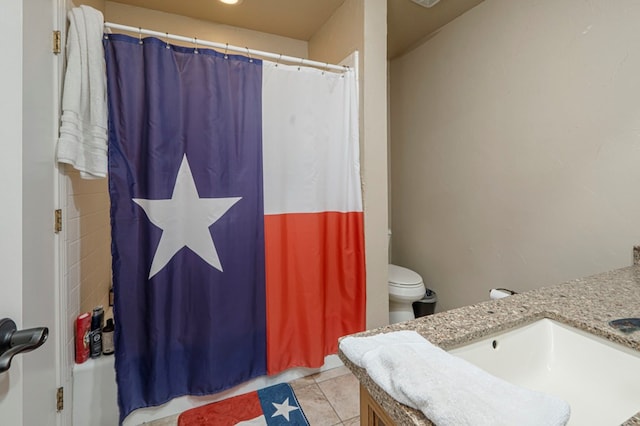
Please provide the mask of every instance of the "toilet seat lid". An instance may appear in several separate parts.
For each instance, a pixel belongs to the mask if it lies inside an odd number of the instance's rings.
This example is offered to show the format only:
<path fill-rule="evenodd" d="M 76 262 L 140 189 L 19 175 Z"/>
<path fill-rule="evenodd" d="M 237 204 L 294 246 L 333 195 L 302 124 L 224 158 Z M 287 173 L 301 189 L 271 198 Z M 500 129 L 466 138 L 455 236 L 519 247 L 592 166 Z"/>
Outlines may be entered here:
<path fill-rule="evenodd" d="M 388 277 L 389 275 L 388 281 L 390 285 L 409 286 L 414 286 L 418 285 L 423 284 L 422 276 L 411 270 L 397 265 L 389 264 Z"/>

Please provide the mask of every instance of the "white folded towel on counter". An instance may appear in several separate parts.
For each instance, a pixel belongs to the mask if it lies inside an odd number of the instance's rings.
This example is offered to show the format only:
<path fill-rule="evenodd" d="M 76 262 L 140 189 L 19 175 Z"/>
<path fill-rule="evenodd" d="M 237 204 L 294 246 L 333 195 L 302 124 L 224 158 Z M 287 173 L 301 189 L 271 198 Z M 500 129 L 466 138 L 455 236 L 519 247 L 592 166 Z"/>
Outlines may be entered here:
<path fill-rule="evenodd" d="M 348 337 L 342 340 L 340 344 L 340 348 L 345 355 L 354 363 L 363 368 L 362 361 L 363 356 L 370 351 L 382 347 L 393 345 L 407 343 L 422 343 L 428 341 L 414 331 L 396 331 L 398 332 L 385 333 L 367 337 Z"/>
<path fill-rule="evenodd" d="M 403 404 L 421 411 L 437 426 L 460 426 L 465 425 L 484 426 L 547 426 L 566 425 L 570 416 L 570 408 L 568 403 L 554 396 L 516 386 L 492 375 L 464 360 L 450 354 L 429 342 L 414 331 L 401 331 L 367 337 L 347 337 L 341 340 L 340 349 L 352 362 L 365 369 L 370 377 L 393 398 Z"/>

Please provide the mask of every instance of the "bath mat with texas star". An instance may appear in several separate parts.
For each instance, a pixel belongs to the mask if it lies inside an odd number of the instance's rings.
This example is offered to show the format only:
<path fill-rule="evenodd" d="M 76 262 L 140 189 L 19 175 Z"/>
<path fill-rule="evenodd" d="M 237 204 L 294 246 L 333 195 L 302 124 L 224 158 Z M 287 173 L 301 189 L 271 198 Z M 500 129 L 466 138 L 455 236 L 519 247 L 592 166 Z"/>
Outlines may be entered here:
<path fill-rule="evenodd" d="M 308 426 L 309 424 L 299 404 L 291 387 L 287 384 L 279 384 L 259 390 L 185 411 L 178 417 L 178 426 L 230 426 L 234 425 L 243 426 L 278 426 L 283 425 Z"/>

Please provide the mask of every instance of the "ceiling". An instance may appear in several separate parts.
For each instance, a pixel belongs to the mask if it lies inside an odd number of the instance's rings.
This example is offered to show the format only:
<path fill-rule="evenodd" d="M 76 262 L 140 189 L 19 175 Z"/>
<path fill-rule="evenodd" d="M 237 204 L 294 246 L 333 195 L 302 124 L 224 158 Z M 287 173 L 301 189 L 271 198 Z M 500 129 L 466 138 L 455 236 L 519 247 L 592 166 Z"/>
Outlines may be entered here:
<path fill-rule="evenodd" d="M 240 5 L 232 6 L 212 0 L 205 1 L 201 0 L 112 0 L 117 2 L 131 5 L 223 24 L 240 27 L 307 41 L 346 0 L 244 0 Z M 435 31 L 481 2 L 483 0 L 442 0 L 431 8 L 425 8 L 408 0 L 387 0 L 388 8 L 388 57 L 392 59 L 410 50 Z"/>
<path fill-rule="evenodd" d="M 429 9 L 407 0 L 387 0 L 387 10 L 388 32 L 387 42 L 388 58 L 392 59 L 405 53 L 418 45 L 430 35 L 445 25 L 483 1 L 484 0 L 442 0 Z"/>

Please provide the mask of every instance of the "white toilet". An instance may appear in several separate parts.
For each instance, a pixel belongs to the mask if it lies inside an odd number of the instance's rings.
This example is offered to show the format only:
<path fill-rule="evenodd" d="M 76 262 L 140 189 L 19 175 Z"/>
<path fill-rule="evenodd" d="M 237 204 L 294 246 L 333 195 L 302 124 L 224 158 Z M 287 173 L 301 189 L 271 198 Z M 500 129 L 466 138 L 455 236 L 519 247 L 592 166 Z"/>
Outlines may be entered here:
<path fill-rule="evenodd" d="M 415 272 L 409 269 L 395 265 L 389 264 L 388 274 L 389 302 L 389 320 L 391 324 L 405 321 L 415 319 L 412 303 L 419 300 L 425 295 L 426 289 L 421 276 Z"/>

